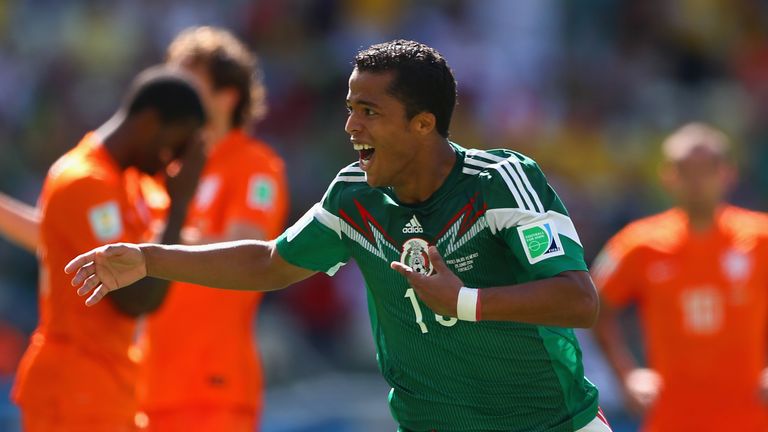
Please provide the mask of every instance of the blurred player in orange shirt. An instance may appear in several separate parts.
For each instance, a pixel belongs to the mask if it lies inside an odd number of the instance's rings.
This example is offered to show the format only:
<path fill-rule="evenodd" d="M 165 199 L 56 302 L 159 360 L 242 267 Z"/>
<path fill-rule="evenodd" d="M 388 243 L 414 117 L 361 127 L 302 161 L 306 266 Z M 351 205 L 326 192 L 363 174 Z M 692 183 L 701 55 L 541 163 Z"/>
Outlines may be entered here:
<path fill-rule="evenodd" d="M 139 385 L 140 405 L 149 418 L 149 430 L 163 432 L 186 431 L 256 431 L 261 408 L 263 383 L 260 359 L 254 344 L 253 321 L 263 294 L 256 292 L 211 290 L 200 286 L 174 282 L 163 305 L 148 318 L 142 345 L 144 354 Z M 252 120 L 259 120 L 266 112 L 266 98 L 255 56 L 229 32 L 219 28 L 199 27 L 185 30 L 168 46 L 167 63 L 181 66 L 199 78 L 210 117 L 206 132 L 212 143 L 196 195 L 185 224 L 184 241 L 189 244 L 245 239 L 266 239 L 276 237 L 284 228 L 288 207 L 288 193 L 283 160 L 265 143 L 248 136 L 245 130 Z"/>
<path fill-rule="evenodd" d="M 594 331 L 600 345 L 621 383 L 628 405 L 633 411 L 645 415 L 644 432 L 767 431 L 768 427 L 768 383 L 766 379 L 768 328 L 768 269 L 764 264 L 768 259 L 768 216 L 726 204 L 723 200 L 736 175 L 728 157 L 730 143 L 724 134 L 704 124 L 688 124 L 671 135 L 663 144 L 664 164 L 660 172 L 663 183 L 678 203 L 677 207 L 630 224 L 609 241 L 595 262 L 593 274 L 601 295 L 601 314 Z M 639 367 L 629 350 L 617 317 L 620 309 L 632 303 L 637 304 L 647 353 L 648 368 Z"/>
<path fill-rule="evenodd" d="M 258 292 L 214 291 L 196 285 L 173 283 L 162 306 L 148 318 L 140 343 L 144 353 L 139 372 L 138 394 L 143 415 L 138 418 L 150 431 L 252 431 L 256 429 L 263 402 L 261 365 L 254 342 L 253 319 L 263 294 Z M 208 112 L 208 122 L 206 126 L 207 157 L 197 192 L 186 219 L 182 241 L 189 244 L 244 239 L 274 238 L 283 230 L 288 210 L 288 189 L 283 161 L 268 145 L 248 135 L 244 130 L 249 123 L 261 119 L 266 113 L 266 97 L 255 55 L 229 32 L 221 28 L 195 27 L 181 32 L 168 48 L 167 63 L 183 68 L 195 76 Z M 0 193 L 0 233 L 25 249 L 33 251 L 39 242 L 38 226 L 39 218 L 35 209 Z"/>
<path fill-rule="evenodd" d="M 19 367 L 12 396 L 22 410 L 22 423 L 25 431 L 109 431 L 134 431 L 136 366 L 128 351 L 135 335 L 136 317 L 154 309 L 162 302 L 168 283 L 154 279 L 133 286 L 123 295 L 114 297 L 97 310 L 86 310 L 76 296 L 72 296 L 68 278 L 60 271 L 70 255 L 79 250 L 113 241 L 153 241 L 151 227 L 153 220 L 139 173 L 156 174 L 186 152 L 185 165 L 174 179 L 167 179 L 171 201 L 167 223 L 159 239 L 164 242 L 177 242 L 187 206 L 191 199 L 203 159 L 198 134 L 206 116 L 192 78 L 162 66 L 148 70 L 138 76 L 117 113 L 96 131 L 87 134 L 78 145 L 53 164 L 47 175 L 38 205 L 40 220 L 38 254 L 40 264 L 39 289 L 40 320 Z M 95 332 L 83 333 L 83 327 Z"/>

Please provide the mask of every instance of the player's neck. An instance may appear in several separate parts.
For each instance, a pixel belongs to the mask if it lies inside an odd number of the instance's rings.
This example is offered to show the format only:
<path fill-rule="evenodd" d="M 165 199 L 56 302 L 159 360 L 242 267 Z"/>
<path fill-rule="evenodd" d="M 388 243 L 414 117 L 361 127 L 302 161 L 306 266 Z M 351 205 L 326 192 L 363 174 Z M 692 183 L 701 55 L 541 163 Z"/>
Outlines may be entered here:
<path fill-rule="evenodd" d="M 711 230 L 715 226 L 717 215 L 719 209 L 719 205 L 713 206 L 690 206 L 683 208 L 688 217 L 688 221 L 690 229 L 695 232 L 706 232 Z"/>
<path fill-rule="evenodd" d="M 393 186 L 395 194 L 402 203 L 414 204 L 426 201 L 442 186 L 450 174 L 456 161 L 457 155 L 446 139 L 442 139 L 425 147 L 413 158 L 410 170 L 407 174 L 408 178 L 403 184 Z"/>
<path fill-rule="evenodd" d="M 122 113 L 118 112 L 95 131 L 95 135 L 109 154 L 120 167 L 124 169 L 130 165 L 130 140 L 127 138 L 129 134 L 126 127 L 127 119 Z"/>
<path fill-rule="evenodd" d="M 229 133 L 235 129 L 230 126 L 229 119 L 232 116 L 228 116 L 224 118 L 216 118 L 211 120 L 209 125 L 205 130 L 205 138 L 209 145 L 209 151 L 218 143 Z"/>

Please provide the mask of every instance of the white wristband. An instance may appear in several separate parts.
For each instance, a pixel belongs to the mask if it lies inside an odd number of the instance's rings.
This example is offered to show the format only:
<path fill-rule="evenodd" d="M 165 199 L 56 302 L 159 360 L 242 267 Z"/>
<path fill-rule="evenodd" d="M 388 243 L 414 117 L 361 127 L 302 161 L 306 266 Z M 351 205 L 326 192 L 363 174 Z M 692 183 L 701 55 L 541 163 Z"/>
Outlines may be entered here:
<path fill-rule="evenodd" d="M 459 320 L 470 321 L 477 321 L 477 311 L 478 289 L 474 289 L 465 287 L 462 287 L 459 292 L 457 302 L 457 317 Z"/>

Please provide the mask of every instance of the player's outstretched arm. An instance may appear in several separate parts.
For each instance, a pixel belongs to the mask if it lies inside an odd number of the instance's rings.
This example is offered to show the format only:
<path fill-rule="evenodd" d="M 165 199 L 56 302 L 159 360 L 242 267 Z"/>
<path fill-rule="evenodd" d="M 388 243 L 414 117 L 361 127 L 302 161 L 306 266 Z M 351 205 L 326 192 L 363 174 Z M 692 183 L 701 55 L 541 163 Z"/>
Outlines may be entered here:
<path fill-rule="evenodd" d="M 89 306 L 98 302 L 108 293 L 131 284 L 147 276 L 161 279 L 187 282 L 217 288 L 264 291 L 280 289 L 311 276 L 315 272 L 288 264 L 277 252 L 275 240 L 269 242 L 248 240 L 195 246 L 144 244 L 114 244 L 100 247 L 76 257 L 66 266 L 65 271 L 74 275 L 72 282 L 80 296 L 91 294 L 85 302 Z"/>
<path fill-rule="evenodd" d="M 32 253 L 35 253 L 39 240 L 39 234 L 40 216 L 38 210 L 34 207 L 22 202 L 0 192 L 0 234 L 18 246 Z"/>
<path fill-rule="evenodd" d="M 99 247 L 80 255 L 68 263 L 64 271 L 69 274 L 75 272 L 72 282 L 72 286 L 79 286 L 77 293 L 82 296 L 92 293 L 85 302 L 89 306 L 95 304 L 110 292 L 129 285 L 142 279 L 147 275 L 146 266 L 146 261 L 139 245 L 124 243 L 118 243 Z"/>
<path fill-rule="evenodd" d="M 514 285 L 485 288 L 477 291 L 476 303 L 480 305 L 479 309 L 483 320 L 513 321 L 544 325 L 568 327 L 590 327 L 595 321 L 598 308 L 598 300 L 596 290 L 588 273 L 583 271 L 567 271 L 550 278 Z M 429 257 L 435 269 L 435 274 L 427 276 L 418 273 L 401 263 L 392 261 L 391 268 L 405 276 L 418 296 L 437 314 L 458 317 L 459 292 L 464 284 L 448 267 L 434 246 L 430 246 L 428 250 Z"/>

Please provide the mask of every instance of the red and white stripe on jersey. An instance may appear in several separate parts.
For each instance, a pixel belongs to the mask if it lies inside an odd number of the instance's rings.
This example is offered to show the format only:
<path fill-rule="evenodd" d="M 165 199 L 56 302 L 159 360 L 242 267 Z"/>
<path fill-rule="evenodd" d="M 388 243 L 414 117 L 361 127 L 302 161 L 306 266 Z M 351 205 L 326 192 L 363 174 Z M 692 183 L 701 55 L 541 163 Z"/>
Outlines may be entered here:
<path fill-rule="evenodd" d="M 613 432 L 601 408 L 598 407 L 598 411 L 595 417 L 592 421 L 582 428 L 575 432 Z"/>

